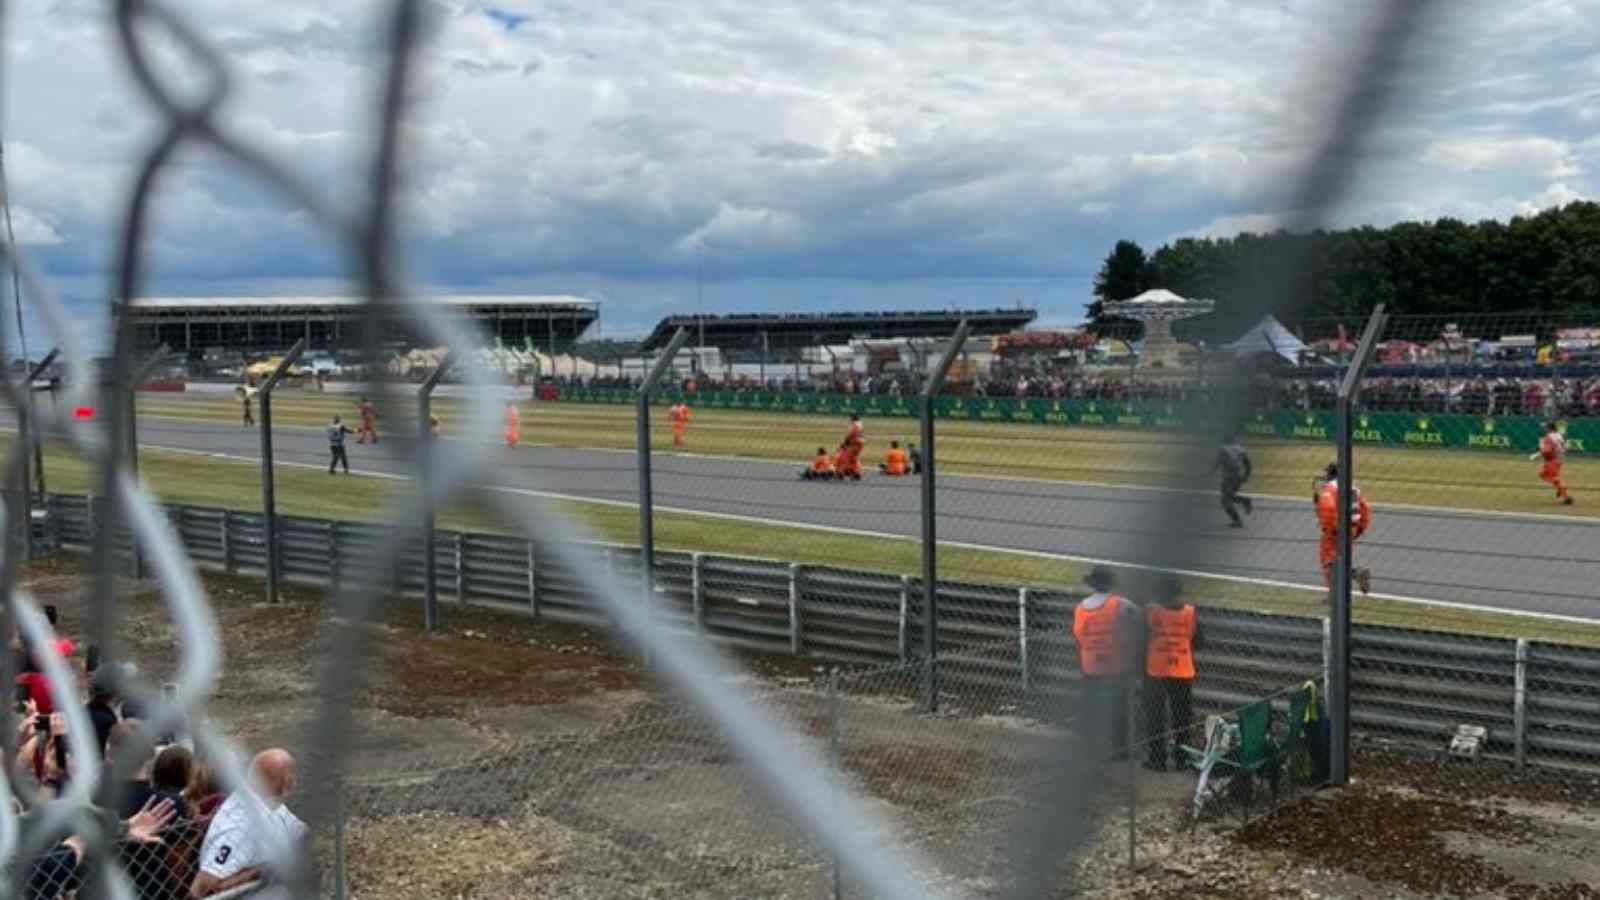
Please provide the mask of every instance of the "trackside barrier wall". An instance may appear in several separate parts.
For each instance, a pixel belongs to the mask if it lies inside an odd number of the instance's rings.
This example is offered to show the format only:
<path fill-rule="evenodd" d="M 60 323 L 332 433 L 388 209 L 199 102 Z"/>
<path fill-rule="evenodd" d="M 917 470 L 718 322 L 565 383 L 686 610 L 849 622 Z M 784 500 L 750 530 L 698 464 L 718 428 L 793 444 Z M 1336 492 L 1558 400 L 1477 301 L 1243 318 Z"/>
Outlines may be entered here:
<path fill-rule="evenodd" d="M 1538 641 L 1474 637 L 1412 629 L 1359 625 L 1354 630 L 1352 689 L 1354 730 L 1363 741 L 1441 752 L 1458 725 L 1475 724 L 1489 729 L 1483 755 L 1515 765 L 1600 776 L 1600 649 Z M 819 660 L 868 665 L 913 661 L 920 655 L 920 580 L 892 574 L 697 553 L 659 551 L 652 612 L 661 624 L 714 641 L 764 652 L 802 654 Z M 942 690 L 958 699 L 965 692 L 1009 692 L 1020 705 L 1058 709 L 1077 692 L 1077 655 L 1068 627 L 1079 592 L 947 582 L 940 585 Z M 1209 608 L 1200 601 L 1207 645 L 1197 652 L 1196 714 L 1233 709 L 1276 689 L 1322 677 L 1326 664 L 1325 620 Z M 606 625 L 606 617 L 578 588 L 572 574 L 527 539 L 440 530 L 434 544 L 441 597 L 563 623 Z M 421 594 L 420 547 L 393 573 L 363 572 L 361 560 L 395 533 L 384 526 L 280 515 L 278 531 L 284 578 L 320 586 L 350 578 L 389 581 L 399 593 Z M 255 576 L 265 572 L 264 530 L 260 514 L 191 506 L 167 506 L 166 512 L 190 555 L 203 567 Z M 87 551 L 94 540 L 97 504 L 84 496 L 49 495 L 46 521 L 34 532 L 52 549 Z M 639 579 L 637 547 L 585 545 L 593 564 L 607 566 L 622 579 Z"/>
<path fill-rule="evenodd" d="M 1191 402 L 1022 398 L 943 395 L 936 398 L 933 411 L 938 419 L 960 422 L 998 422 L 1163 431 L 1208 429 L 1214 415 L 1203 403 Z M 1360 445 L 1450 448 L 1525 453 L 1537 448 L 1546 417 L 1530 415 L 1475 415 L 1456 413 L 1361 411 L 1353 438 Z M 700 391 L 690 394 L 668 389 L 656 394 L 652 403 L 665 406 L 681 401 L 703 408 L 804 415 L 910 417 L 918 415 L 916 397 L 898 395 Z M 1331 410 L 1272 409 L 1255 411 L 1241 426 L 1245 434 L 1272 439 L 1329 442 L 1336 431 Z M 635 391 L 598 388 L 560 388 L 556 399 L 565 402 L 620 405 L 637 402 Z M 1569 450 L 1580 454 L 1600 449 L 1600 418 L 1575 418 L 1564 421 Z"/>

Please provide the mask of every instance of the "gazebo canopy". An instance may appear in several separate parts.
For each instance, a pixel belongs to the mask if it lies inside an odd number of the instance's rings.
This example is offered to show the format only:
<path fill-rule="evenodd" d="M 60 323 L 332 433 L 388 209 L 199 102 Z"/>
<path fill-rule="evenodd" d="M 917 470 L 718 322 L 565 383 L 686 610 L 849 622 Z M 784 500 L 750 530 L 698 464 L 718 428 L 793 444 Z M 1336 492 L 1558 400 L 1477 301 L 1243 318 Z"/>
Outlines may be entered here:
<path fill-rule="evenodd" d="M 1306 349 L 1306 345 L 1272 316 L 1268 316 L 1227 347 L 1239 355 L 1247 355 L 1261 353 L 1275 353 L 1290 362 L 1297 362 L 1300 352 Z"/>

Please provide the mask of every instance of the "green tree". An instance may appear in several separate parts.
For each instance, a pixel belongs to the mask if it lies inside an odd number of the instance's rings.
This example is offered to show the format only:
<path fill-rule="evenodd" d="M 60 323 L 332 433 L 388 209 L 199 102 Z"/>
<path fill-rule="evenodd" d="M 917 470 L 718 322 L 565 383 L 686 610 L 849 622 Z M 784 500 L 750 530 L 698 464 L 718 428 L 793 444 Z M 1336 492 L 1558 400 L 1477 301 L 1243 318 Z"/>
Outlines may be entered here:
<path fill-rule="evenodd" d="M 1098 324 L 1106 320 L 1103 314 L 1103 303 L 1131 298 L 1150 288 L 1152 272 L 1145 251 L 1138 243 L 1130 240 L 1119 240 L 1103 263 L 1094 280 L 1093 292 L 1097 300 L 1088 307 L 1088 314 L 1091 320 Z"/>
<path fill-rule="evenodd" d="M 1468 223 L 1453 219 L 1307 233 L 1245 233 L 1222 239 L 1181 238 L 1158 248 L 1147 257 L 1132 241 L 1119 241 L 1095 278 L 1096 300 L 1122 299 L 1150 287 L 1163 287 L 1188 297 L 1208 297 L 1218 301 L 1215 314 L 1187 324 L 1188 329 L 1216 340 L 1227 339 L 1269 312 L 1291 327 L 1321 334 L 1330 331 L 1332 318 L 1348 323 L 1364 318 L 1377 303 L 1385 303 L 1392 314 L 1449 316 L 1469 320 L 1481 314 L 1502 314 L 1502 319 L 1479 318 L 1484 337 L 1514 326 L 1503 314 L 1525 311 L 1560 314 L 1575 324 L 1600 324 L 1600 242 L 1600 204 L 1584 201 L 1509 220 Z M 1103 323 L 1098 302 L 1090 310 L 1097 326 Z"/>

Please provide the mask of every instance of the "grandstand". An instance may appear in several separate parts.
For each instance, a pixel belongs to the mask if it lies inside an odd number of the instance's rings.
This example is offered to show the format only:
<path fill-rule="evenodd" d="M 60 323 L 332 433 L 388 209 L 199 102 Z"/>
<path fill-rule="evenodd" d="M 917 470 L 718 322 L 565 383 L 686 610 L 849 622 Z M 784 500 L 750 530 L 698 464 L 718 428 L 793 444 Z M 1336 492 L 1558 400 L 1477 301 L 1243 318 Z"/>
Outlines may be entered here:
<path fill-rule="evenodd" d="M 961 320 L 968 320 L 975 335 L 993 335 L 1021 329 L 1038 317 L 1034 308 L 961 311 L 957 310 L 798 314 L 671 315 L 662 319 L 641 345 L 646 352 L 664 347 L 678 328 L 689 328 L 695 343 L 718 348 L 729 360 L 769 355 L 775 360 L 793 357 L 804 348 L 845 344 L 866 339 L 942 338 L 951 335 Z"/>
<path fill-rule="evenodd" d="M 198 356 L 209 349 L 250 353 L 283 352 L 304 336 L 312 350 L 334 351 L 356 349 L 363 344 L 362 300 L 343 297 L 287 297 L 139 298 L 130 303 L 136 345 L 145 351 L 164 344 L 176 355 Z M 573 296 L 440 296 L 432 299 L 453 317 L 478 327 L 487 342 L 522 348 L 535 346 L 548 352 L 569 347 L 599 316 L 598 302 Z M 413 346 L 417 332 L 416 323 L 403 313 L 384 322 L 378 340 L 385 345 Z"/>

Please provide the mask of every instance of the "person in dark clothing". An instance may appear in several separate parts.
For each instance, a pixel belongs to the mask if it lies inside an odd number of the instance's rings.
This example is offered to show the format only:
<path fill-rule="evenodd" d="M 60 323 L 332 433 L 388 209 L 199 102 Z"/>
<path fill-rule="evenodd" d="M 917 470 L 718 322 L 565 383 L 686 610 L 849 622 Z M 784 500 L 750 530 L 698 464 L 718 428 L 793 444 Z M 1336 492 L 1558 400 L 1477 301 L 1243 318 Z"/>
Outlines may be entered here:
<path fill-rule="evenodd" d="M 104 756 L 107 740 L 111 730 L 120 719 L 115 706 L 117 692 L 113 684 L 109 672 L 102 672 L 92 679 L 90 700 L 86 705 L 86 712 L 95 730 L 101 756 Z"/>
<path fill-rule="evenodd" d="M 908 444 L 907 449 L 911 474 L 920 475 L 922 468 L 922 456 L 919 450 L 915 444 Z"/>
<path fill-rule="evenodd" d="M 1220 472 L 1220 496 L 1221 506 L 1230 519 L 1230 526 L 1237 528 L 1244 527 L 1236 506 L 1242 507 L 1247 515 L 1253 512 L 1253 503 L 1250 497 L 1239 495 L 1239 490 L 1250 478 L 1252 471 L 1250 458 L 1239 440 L 1237 431 L 1228 435 L 1219 448 L 1212 467 L 1212 472 Z"/>
<path fill-rule="evenodd" d="M 1170 746 L 1183 744 L 1193 723 L 1192 708 L 1192 687 L 1196 672 L 1195 652 L 1203 648 L 1204 638 L 1200 620 L 1195 608 L 1181 599 L 1181 582 L 1176 575 L 1163 576 L 1159 589 L 1160 601 L 1144 610 L 1147 639 L 1145 669 L 1146 767 L 1154 771 L 1166 771 Z"/>
<path fill-rule="evenodd" d="M 327 431 L 330 448 L 330 462 L 328 473 L 334 475 L 336 467 L 342 464 L 345 474 L 349 474 L 349 465 L 345 445 L 345 436 L 355 432 L 343 424 L 339 416 L 335 415 Z"/>

